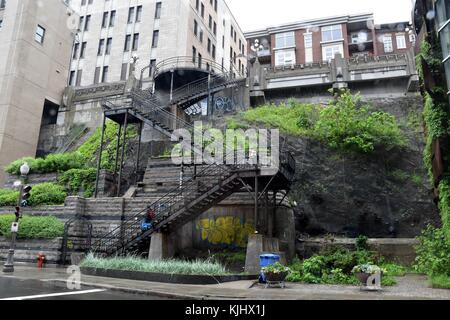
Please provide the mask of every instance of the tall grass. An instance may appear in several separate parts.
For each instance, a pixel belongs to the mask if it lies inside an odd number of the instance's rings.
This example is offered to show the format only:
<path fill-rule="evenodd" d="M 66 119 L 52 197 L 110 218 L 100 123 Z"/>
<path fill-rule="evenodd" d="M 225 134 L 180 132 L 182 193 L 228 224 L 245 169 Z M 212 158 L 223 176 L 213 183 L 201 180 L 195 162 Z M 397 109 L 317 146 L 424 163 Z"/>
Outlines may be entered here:
<path fill-rule="evenodd" d="M 139 271 L 144 272 L 171 274 L 196 275 L 210 275 L 212 276 L 227 275 L 227 271 L 224 266 L 217 262 L 206 260 L 185 261 L 181 260 L 172 260 L 153 261 L 131 256 L 126 257 L 100 258 L 96 257 L 92 254 L 89 254 L 80 265 L 83 267 L 87 267 L 114 270 Z"/>

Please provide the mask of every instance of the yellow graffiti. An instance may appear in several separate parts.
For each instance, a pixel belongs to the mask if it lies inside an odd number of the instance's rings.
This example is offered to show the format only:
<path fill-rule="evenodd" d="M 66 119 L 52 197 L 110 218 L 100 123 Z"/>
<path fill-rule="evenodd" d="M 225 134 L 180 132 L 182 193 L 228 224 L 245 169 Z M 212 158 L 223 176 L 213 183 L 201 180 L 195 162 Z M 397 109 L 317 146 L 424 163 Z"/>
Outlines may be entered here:
<path fill-rule="evenodd" d="M 208 218 L 200 220 L 196 228 L 201 231 L 201 239 L 215 245 L 228 245 L 240 247 L 246 247 L 247 245 L 248 235 L 253 234 L 255 229 L 253 225 L 248 223 L 243 223 L 239 218 L 231 216 L 224 217 L 220 217 L 215 219 L 208 219 Z"/>

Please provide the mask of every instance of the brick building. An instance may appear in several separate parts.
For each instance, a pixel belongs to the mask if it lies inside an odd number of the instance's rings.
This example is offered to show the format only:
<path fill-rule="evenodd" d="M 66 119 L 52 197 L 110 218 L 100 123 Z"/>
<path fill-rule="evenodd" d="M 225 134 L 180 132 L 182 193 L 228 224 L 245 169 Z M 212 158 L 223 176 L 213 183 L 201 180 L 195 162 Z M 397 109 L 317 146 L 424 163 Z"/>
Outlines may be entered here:
<path fill-rule="evenodd" d="M 251 32 L 245 34 L 248 44 L 248 55 L 253 55 L 251 47 L 257 38 L 264 47 L 259 54 L 261 64 L 270 64 L 275 67 L 313 63 L 327 62 L 334 58 L 335 54 L 339 53 L 346 59 L 357 56 L 376 56 L 388 54 L 405 53 L 414 45 L 415 39 L 408 22 L 379 25 L 374 24 L 373 14 L 361 14 L 357 15 L 342 16 L 310 20 L 277 26 Z"/>
<path fill-rule="evenodd" d="M 375 25 L 373 14 L 360 14 L 310 20 L 277 26 L 246 33 L 250 66 L 250 96 L 253 105 L 269 102 L 277 102 L 286 97 L 317 99 L 326 96 L 329 88 L 348 88 L 365 94 L 388 93 L 394 95 L 417 91 L 418 80 L 413 49 L 416 42 L 416 36 L 413 29 L 408 22 L 379 25 Z M 254 59 L 257 53 L 258 59 Z"/>

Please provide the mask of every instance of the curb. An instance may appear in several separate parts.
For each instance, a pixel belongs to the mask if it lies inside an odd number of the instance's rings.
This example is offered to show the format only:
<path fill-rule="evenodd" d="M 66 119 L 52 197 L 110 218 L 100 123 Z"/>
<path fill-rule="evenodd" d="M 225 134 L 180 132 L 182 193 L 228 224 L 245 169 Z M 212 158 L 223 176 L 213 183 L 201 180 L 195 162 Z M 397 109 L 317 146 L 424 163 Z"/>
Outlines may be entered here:
<path fill-rule="evenodd" d="M 246 299 L 244 298 L 240 298 L 225 296 L 213 295 L 215 296 L 207 295 L 192 295 L 172 293 L 162 291 L 143 289 L 138 289 L 126 287 L 122 287 L 111 285 L 86 282 L 80 282 L 81 285 L 95 288 L 99 288 L 108 289 L 112 291 L 115 291 L 127 293 L 145 295 L 151 295 L 163 298 L 171 298 L 185 300 L 215 300 L 224 299 L 231 300 Z M 48 282 L 56 284 L 62 283 L 66 284 L 66 280 L 58 279 L 48 279 L 46 280 L 42 280 L 40 281 Z"/>

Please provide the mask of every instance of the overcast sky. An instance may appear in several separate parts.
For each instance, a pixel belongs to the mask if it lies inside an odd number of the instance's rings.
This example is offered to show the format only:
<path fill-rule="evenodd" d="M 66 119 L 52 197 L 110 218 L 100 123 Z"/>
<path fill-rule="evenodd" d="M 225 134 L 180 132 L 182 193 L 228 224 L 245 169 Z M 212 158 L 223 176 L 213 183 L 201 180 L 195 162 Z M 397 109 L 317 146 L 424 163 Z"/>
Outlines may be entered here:
<path fill-rule="evenodd" d="M 260 29 L 270 26 L 309 19 L 320 18 L 345 14 L 366 13 L 375 13 L 375 24 L 385 23 L 411 21 L 412 0 L 226 0 L 233 13 L 244 32 Z"/>

